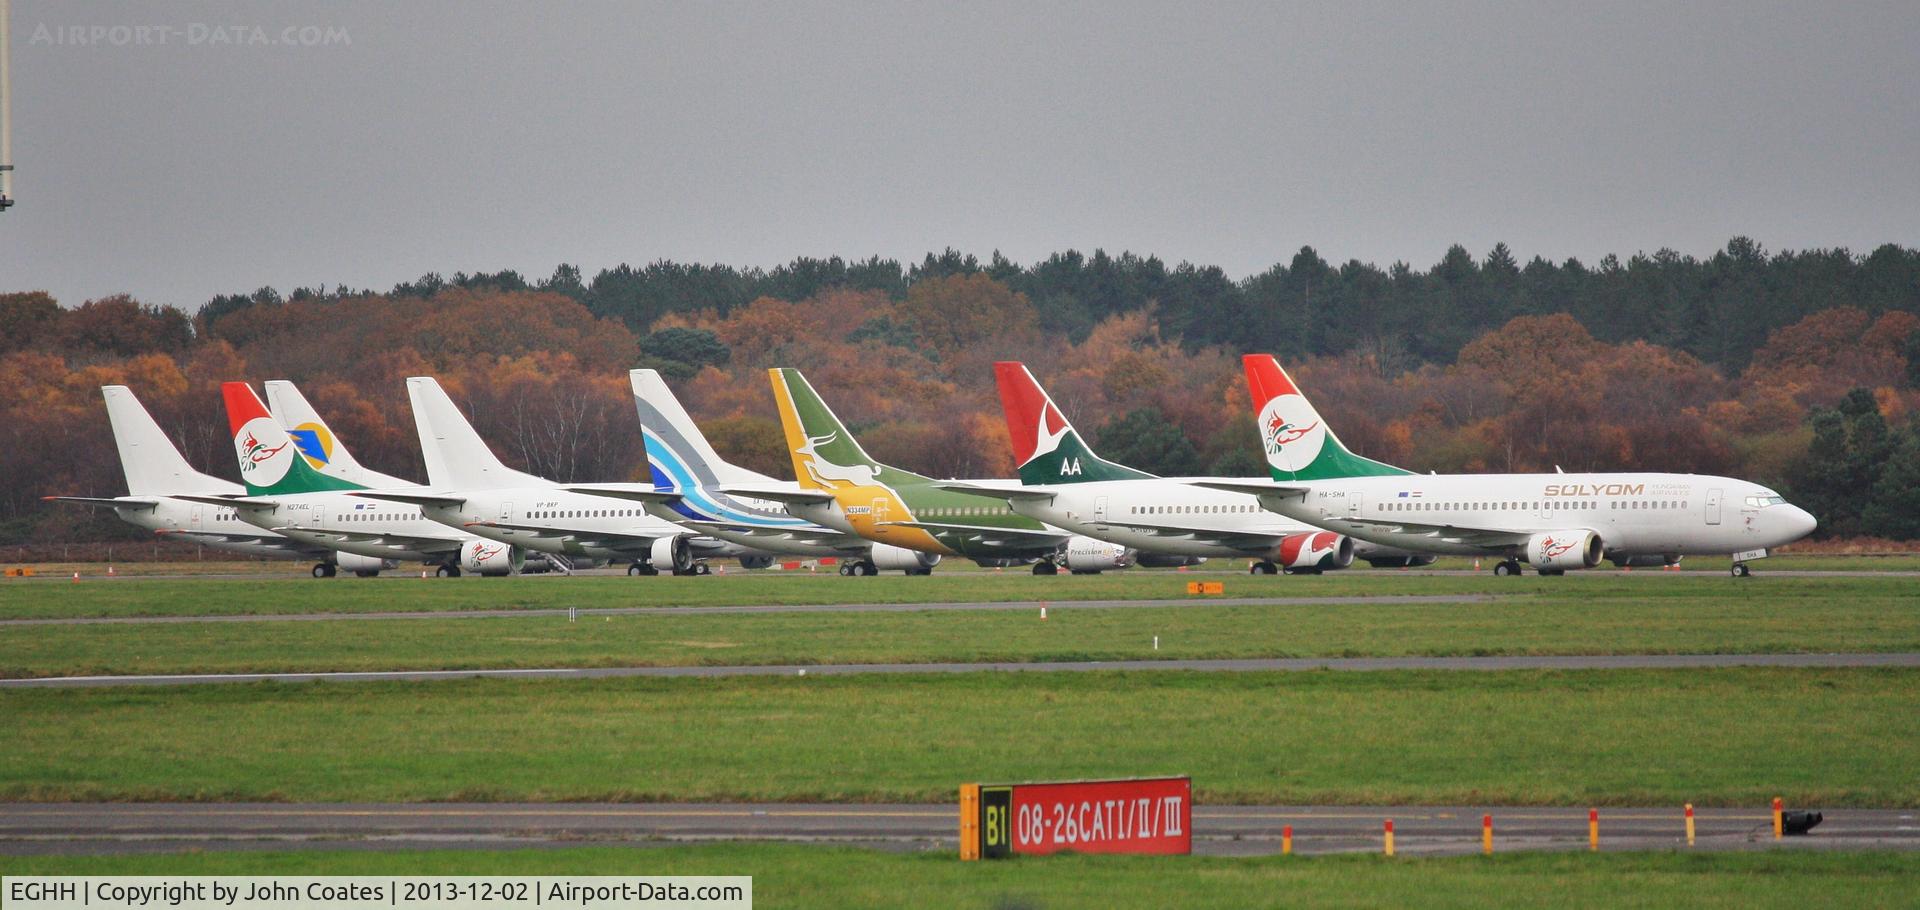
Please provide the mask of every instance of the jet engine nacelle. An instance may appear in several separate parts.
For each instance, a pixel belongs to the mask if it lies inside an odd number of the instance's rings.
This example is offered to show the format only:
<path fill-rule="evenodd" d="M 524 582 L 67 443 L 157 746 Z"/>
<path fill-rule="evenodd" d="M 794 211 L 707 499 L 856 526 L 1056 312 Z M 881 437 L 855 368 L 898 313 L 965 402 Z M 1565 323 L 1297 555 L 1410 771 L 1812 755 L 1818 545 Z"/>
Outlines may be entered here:
<path fill-rule="evenodd" d="M 875 543 L 871 548 L 870 559 L 879 570 L 900 570 L 907 571 L 930 570 L 940 562 L 941 555 L 891 545 Z"/>
<path fill-rule="evenodd" d="M 1202 565 L 1207 561 L 1207 557 L 1199 556 L 1188 556 L 1150 551 L 1140 551 L 1135 554 L 1135 565 L 1144 568 L 1171 568 Z"/>
<path fill-rule="evenodd" d="M 1599 563 L 1603 552 L 1603 545 L 1599 536 L 1591 530 L 1569 530 L 1563 531 L 1535 533 L 1529 540 L 1526 549 L 1526 560 L 1537 569 L 1558 570 L 1591 568 Z"/>
<path fill-rule="evenodd" d="M 1626 568 L 1661 567 L 1676 565 L 1680 562 L 1681 558 L 1678 554 L 1646 554 L 1621 554 L 1608 557 L 1615 566 Z"/>
<path fill-rule="evenodd" d="M 651 546 L 649 563 L 656 570 L 670 572 L 677 575 L 691 573 L 694 561 L 687 535 L 677 535 L 669 537 L 656 538 Z"/>
<path fill-rule="evenodd" d="M 1136 553 L 1131 548 L 1083 536 L 1073 536 L 1067 543 L 1064 556 L 1064 566 L 1074 573 L 1093 573 L 1113 569 L 1123 569 L 1133 565 Z"/>
<path fill-rule="evenodd" d="M 525 556 L 523 551 L 510 545 L 489 540 L 474 540 L 462 546 L 460 553 L 460 565 L 463 571 L 475 572 L 484 576 L 501 576 L 518 573 L 524 568 Z"/>
<path fill-rule="evenodd" d="M 370 574 L 399 567 L 396 561 L 344 552 L 337 552 L 335 562 L 339 569 L 360 574 Z"/>
<path fill-rule="evenodd" d="M 771 567 L 775 561 L 775 557 L 769 554 L 747 554 L 739 557 L 739 562 L 742 568 L 753 570 L 762 570 Z"/>
<path fill-rule="evenodd" d="M 1417 554 L 1401 555 L 1361 556 L 1374 568 L 1406 568 L 1427 566 L 1433 564 L 1437 558 L 1433 555 Z"/>
<path fill-rule="evenodd" d="M 1344 569 L 1351 565 L 1354 557 L 1354 545 L 1352 539 L 1334 532 L 1317 531 L 1293 534 L 1284 537 L 1271 558 L 1283 568 L 1296 569 Z"/>

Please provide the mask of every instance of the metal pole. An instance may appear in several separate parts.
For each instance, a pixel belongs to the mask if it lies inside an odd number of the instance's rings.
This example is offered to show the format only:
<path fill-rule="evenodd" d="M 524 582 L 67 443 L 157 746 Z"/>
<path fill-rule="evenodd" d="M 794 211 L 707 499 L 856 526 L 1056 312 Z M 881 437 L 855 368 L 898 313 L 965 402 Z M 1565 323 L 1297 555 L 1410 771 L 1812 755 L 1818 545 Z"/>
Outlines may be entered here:
<path fill-rule="evenodd" d="M 12 204 L 11 114 L 10 57 L 10 0 L 0 0 L 0 212 Z"/>

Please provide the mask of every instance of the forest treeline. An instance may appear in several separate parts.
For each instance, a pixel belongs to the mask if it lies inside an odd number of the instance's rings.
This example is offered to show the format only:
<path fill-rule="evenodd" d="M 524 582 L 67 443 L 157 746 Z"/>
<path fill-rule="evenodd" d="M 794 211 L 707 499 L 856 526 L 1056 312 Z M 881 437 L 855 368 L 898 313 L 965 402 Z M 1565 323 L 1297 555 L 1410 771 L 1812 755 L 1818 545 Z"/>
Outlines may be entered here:
<path fill-rule="evenodd" d="M 1012 470 L 989 365 L 996 359 L 1024 359 L 1105 456 L 1164 473 L 1256 476 L 1262 469 L 1237 357 L 1242 352 L 1279 353 L 1352 449 L 1417 470 L 1666 470 L 1732 474 L 1774 484 L 1822 519 L 1822 534 L 1920 539 L 1920 266 L 1920 252 L 1890 245 L 1859 257 L 1842 250 L 1769 253 L 1739 237 L 1708 260 L 1663 252 L 1600 263 L 1517 261 L 1503 244 L 1479 259 L 1456 246 L 1430 269 L 1328 264 L 1310 249 L 1251 278 L 1134 255 L 1061 253 L 1028 266 L 946 252 L 907 266 L 891 260 L 804 259 L 770 270 L 667 263 L 603 270 L 588 281 L 571 265 L 531 283 L 515 273 L 428 275 L 381 293 L 334 288 L 219 296 L 194 313 L 117 296 L 65 308 L 44 293 L 0 294 L 0 384 L 0 542 L 114 539 L 135 535 L 110 517 L 40 502 L 48 493 L 112 494 L 125 489 L 97 386 L 129 384 L 197 466 L 223 477 L 235 476 L 217 385 L 226 380 L 294 379 L 365 464 L 424 480 L 402 380 L 409 375 L 438 375 L 506 461 L 560 480 L 635 479 L 646 473 L 624 371 L 639 364 L 661 368 L 723 453 L 774 476 L 791 476 L 763 368 L 800 367 L 877 457 L 940 476 L 1004 476 Z"/>

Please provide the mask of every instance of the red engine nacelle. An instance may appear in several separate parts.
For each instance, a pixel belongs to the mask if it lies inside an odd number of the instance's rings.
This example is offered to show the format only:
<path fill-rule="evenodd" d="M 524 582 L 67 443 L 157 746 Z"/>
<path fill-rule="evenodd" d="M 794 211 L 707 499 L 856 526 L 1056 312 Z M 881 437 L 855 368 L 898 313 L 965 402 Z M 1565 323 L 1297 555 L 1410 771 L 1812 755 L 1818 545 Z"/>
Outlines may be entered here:
<path fill-rule="evenodd" d="M 474 540 L 462 546 L 460 553 L 460 564 L 462 569 L 486 576 L 498 576 L 518 573 L 524 567 L 525 557 L 522 551 L 510 545 L 490 540 Z"/>
<path fill-rule="evenodd" d="M 1354 546 L 1352 540 L 1344 535 L 1326 531 L 1318 531 L 1290 535 L 1283 539 L 1272 556 L 1273 561 L 1287 569 L 1344 569 L 1351 565 L 1354 557 Z"/>

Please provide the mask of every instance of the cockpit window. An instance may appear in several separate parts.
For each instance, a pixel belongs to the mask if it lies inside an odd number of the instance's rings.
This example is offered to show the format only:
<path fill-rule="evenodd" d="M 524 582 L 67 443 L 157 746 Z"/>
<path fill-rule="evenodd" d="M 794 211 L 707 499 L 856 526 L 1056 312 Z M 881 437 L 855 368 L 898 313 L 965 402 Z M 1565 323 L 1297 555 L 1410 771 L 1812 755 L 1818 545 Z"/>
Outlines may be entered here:
<path fill-rule="evenodd" d="M 1748 495 L 1745 499 L 1745 506 L 1756 509 L 1785 503 L 1785 498 L 1776 494 L 1768 493 L 1762 494 Z"/>

